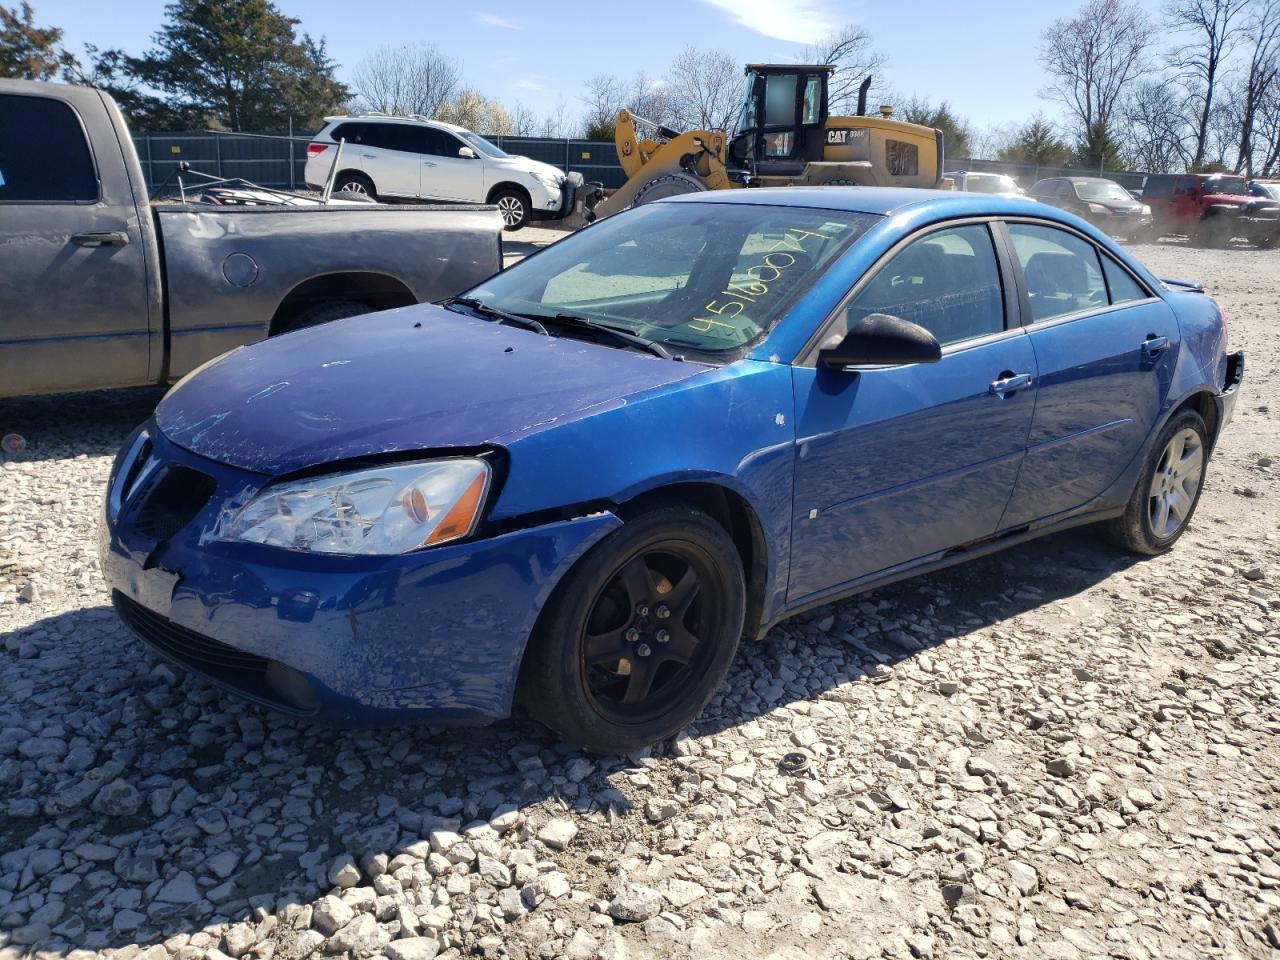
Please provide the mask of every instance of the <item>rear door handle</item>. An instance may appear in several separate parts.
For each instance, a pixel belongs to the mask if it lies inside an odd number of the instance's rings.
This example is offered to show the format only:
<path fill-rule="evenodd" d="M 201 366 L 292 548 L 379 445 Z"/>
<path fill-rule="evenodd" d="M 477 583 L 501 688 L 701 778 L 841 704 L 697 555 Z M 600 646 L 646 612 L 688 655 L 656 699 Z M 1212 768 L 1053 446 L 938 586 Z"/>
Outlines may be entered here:
<path fill-rule="evenodd" d="M 989 389 L 991 394 L 1002 399 L 1018 390 L 1032 386 L 1033 379 L 1030 374 L 1023 373 L 1001 377 L 990 384 Z"/>
<path fill-rule="evenodd" d="M 433 167 L 437 165 L 434 161 L 422 161 L 423 165 L 429 167 Z"/>
<path fill-rule="evenodd" d="M 70 240 L 78 246 L 89 247 L 114 246 L 123 246 L 129 244 L 129 235 L 123 231 L 112 231 L 110 232 L 84 233 L 71 236 Z"/>
<path fill-rule="evenodd" d="M 1148 357 L 1155 357 L 1169 346 L 1169 341 L 1168 337 L 1151 335 L 1142 343 L 1142 352 Z"/>
<path fill-rule="evenodd" d="M 377 159 L 376 155 L 368 154 L 361 154 L 362 159 Z"/>

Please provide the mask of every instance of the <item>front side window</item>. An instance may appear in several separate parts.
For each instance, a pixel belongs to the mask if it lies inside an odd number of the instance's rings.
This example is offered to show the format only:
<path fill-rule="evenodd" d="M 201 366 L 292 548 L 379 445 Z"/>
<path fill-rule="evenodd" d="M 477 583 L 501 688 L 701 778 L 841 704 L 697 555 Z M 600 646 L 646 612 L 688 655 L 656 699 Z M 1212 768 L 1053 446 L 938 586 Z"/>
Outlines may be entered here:
<path fill-rule="evenodd" d="M 847 322 L 850 326 L 869 314 L 880 313 L 899 317 L 924 327 L 944 346 L 1004 331 L 1005 315 L 1000 276 L 993 241 L 987 226 L 978 224 L 934 231 L 908 245 L 887 262 L 849 304 Z"/>
<path fill-rule="evenodd" d="M 864 214 L 767 205 L 680 202 L 650 204 L 604 220 L 489 279 L 468 294 L 506 312 L 551 319 L 561 313 L 572 314 L 664 344 L 674 352 L 693 352 L 715 357 L 736 353 L 768 332 L 842 251 L 880 218 Z"/>
<path fill-rule="evenodd" d="M 1033 322 L 1040 322 L 1108 305 L 1107 287 L 1101 270 L 1097 249 L 1088 241 L 1058 228 L 1026 223 L 1009 223 L 1008 231 L 1024 274 Z"/>
<path fill-rule="evenodd" d="M 0 99 L 0 195 L 0 203 L 48 203 L 93 202 L 99 197 L 98 179 L 91 152 L 78 116 L 68 104 L 51 98 L 21 95 L 1 94 Z"/>

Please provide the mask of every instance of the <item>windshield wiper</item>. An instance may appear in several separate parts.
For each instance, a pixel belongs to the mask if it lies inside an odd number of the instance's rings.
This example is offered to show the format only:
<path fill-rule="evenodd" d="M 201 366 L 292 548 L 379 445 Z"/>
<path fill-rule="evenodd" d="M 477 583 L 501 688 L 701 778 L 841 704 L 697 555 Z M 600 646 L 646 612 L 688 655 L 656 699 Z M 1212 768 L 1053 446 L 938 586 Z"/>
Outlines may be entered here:
<path fill-rule="evenodd" d="M 536 318 L 519 314 L 507 312 L 491 306 L 477 298 L 465 297 L 450 297 L 440 302 L 440 306 L 447 307 L 456 304 L 469 308 L 476 313 L 488 318 L 534 331 L 546 336 L 550 336 L 549 330 Z"/>
<path fill-rule="evenodd" d="M 565 327 L 603 333 L 620 342 L 640 347 L 663 359 L 672 360 L 683 360 L 682 356 L 672 355 L 662 344 L 642 337 L 629 331 L 607 324 L 592 320 L 582 315 L 573 313 L 559 313 L 552 315 L 520 314 L 532 322 L 549 321 Z"/>

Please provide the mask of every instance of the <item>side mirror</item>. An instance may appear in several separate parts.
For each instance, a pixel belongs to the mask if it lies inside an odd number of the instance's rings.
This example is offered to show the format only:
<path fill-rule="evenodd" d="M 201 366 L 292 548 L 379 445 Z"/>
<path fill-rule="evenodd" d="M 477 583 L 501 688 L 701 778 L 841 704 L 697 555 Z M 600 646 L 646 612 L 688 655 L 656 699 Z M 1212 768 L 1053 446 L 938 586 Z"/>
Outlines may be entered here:
<path fill-rule="evenodd" d="M 461 146 L 458 151 L 458 156 L 467 159 L 476 159 L 477 155 L 471 147 L 467 146 Z"/>
<path fill-rule="evenodd" d="M 818 362 L 822 367 L 840 369 L 852 366 L 882 366 L 915 363 L 933 363 L 941 360 L 941 348 L 936 338 L 922 326 L 891 315 L 877 313 L 868 315 L 855 323 L 843 338 L 819 351 Z"/>

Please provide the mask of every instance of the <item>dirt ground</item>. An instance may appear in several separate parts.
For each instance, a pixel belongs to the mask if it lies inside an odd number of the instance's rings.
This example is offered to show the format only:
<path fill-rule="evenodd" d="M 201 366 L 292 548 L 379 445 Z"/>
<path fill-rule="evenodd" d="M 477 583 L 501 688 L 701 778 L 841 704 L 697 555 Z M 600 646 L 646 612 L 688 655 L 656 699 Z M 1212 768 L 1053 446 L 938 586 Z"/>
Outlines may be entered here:
<path fill-rule="evenodd" d="M 839 603 L 784 623 L 741 652 L 722 693 L 677 741 L 645 755 L 608 759 L 571 752 L 522 716 L 484 730 L 331 731 L 257 709 L 159 663 L 115 621 L 97 565 L 95 539 L 104 485 L 115 448 L 158 399 L 159 390 L 0 402 L 0 431 L 25 434 L 28 451 L 0 460 L 0 959 L 102 955 L 127 960 L 304 960 L 308 957 L 719 958 L 1259 958 L 1280 956 L 1280 297 L 1280 253 L 1201 249 L 1168 243 L 1133 248 L 1160 275 L 1202 281 L 1225 309 L 1232 345 L 1248 353 L 1243 394 L 1214 458 L 1194 525 L 1169 556 L 1141 561 L 1114 552 L 1085 529 Z M 513 255 L 551 238 L 525 230 L 507 245 Z M 799 749 L 808 768 L 786 773 L 780 759 Z"/>

